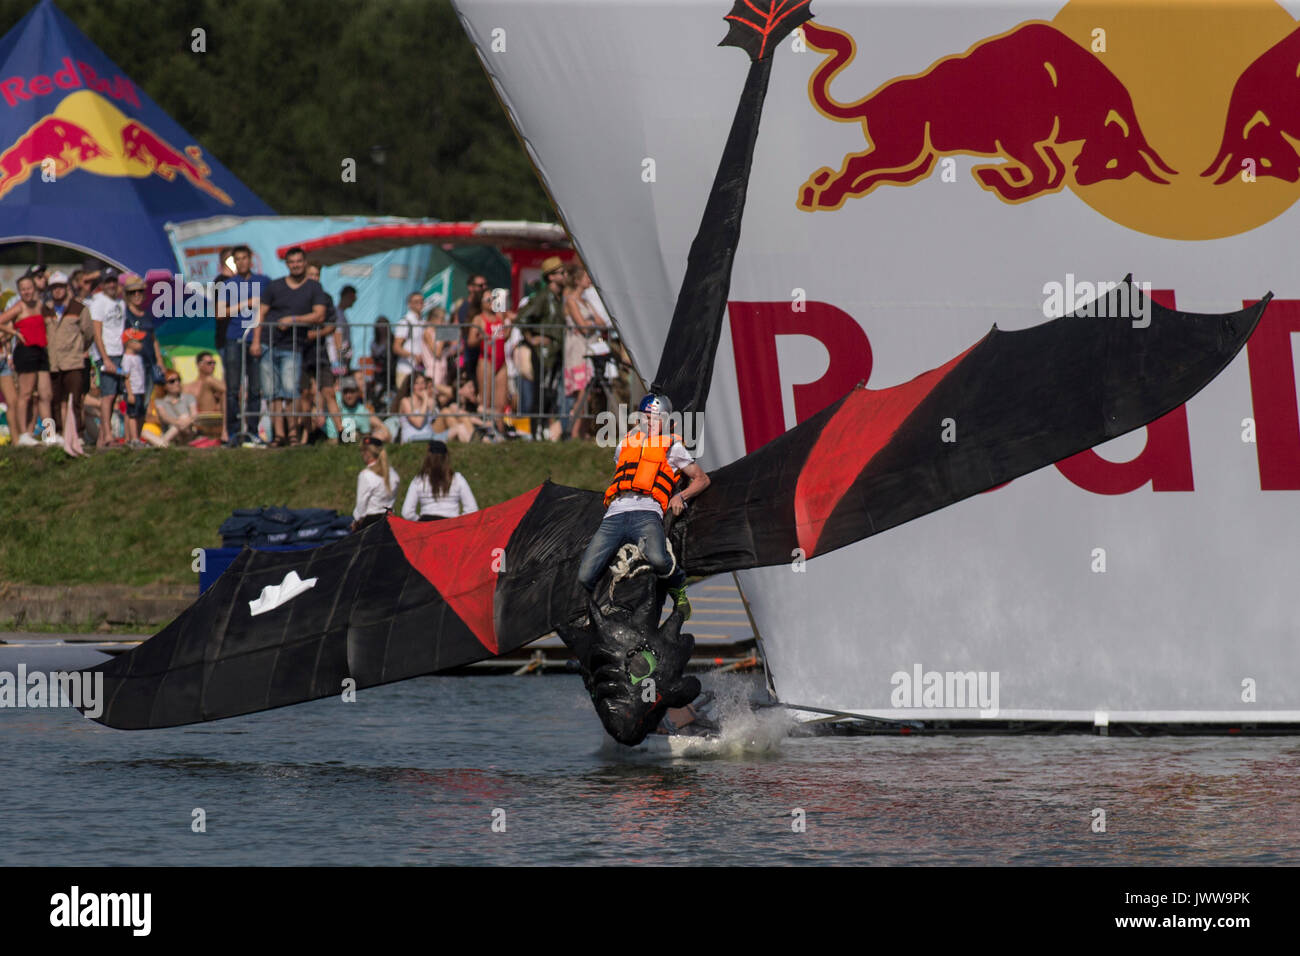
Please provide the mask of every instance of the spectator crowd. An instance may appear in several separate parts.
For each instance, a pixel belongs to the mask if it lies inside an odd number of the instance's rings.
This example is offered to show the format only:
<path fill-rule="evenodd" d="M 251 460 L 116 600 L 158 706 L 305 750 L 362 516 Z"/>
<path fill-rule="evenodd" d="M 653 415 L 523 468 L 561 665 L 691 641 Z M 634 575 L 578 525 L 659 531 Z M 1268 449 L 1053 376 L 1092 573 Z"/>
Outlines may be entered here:
<path fill-rule="evenodd" d="M 583 266 L 553 257 L 542 263 L 542 280 L 516 309 L 481 274 L 470 277 L 464 295 L 445 309 L 412 291 L 398 320 L 379 316 L 371 327 L 349 322 L 358 289 L 346 284 L 331 295 L 320 283 L 321 267 L 296 246 L 285 254 L 286 275 L 273 279 L 253 271 L 253 253 L 243 245 L 221 250 L 220 272 L 210 304 L 215 323 L 214 349 L 197 355 L 195 377 L 185 382 L 158 341 L 143 278 L 91 262 L 69 274 L 33 266 L 0 301 L 0 391 L 11 442 L 22 445 L 59 441 L 74 456 L 89 446 L 282 446 L 321 443 L 504 441 L 511 438 L 562 440 L 592 434 L 594 414 L 630 399 L 630 364 Z"/>

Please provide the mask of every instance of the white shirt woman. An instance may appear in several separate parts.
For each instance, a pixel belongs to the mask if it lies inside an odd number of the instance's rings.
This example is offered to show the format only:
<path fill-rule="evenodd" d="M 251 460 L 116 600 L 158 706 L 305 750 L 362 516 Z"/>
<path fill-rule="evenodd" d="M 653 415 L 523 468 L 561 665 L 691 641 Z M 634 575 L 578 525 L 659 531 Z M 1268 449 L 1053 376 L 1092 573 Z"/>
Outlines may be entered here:
<path fill-rule="evenodd" d="M 382 477 L 368 468 L 362 470 L 358 476 L 356 505 L 354 509 L 354 519 L 359 520 L 367 515 L 382 514 L 393 508 L 399 484 L 399 475 L 390 465 L 389 472 L 389 482 L 386 486 Z"/>
<path fill-rule="evenodd" d="M 357 530 L 368 516 L 381 516 L 393 507 L 399 484 L 399 475 L 389 464 L 383 442 L 369 435 L 362 443 L 361 449 L 365 467 L 358 473 L 356 505 L 354 509 L 353 529 Z"/>
<path fill-rule="evenodd" d="M 414 521 L 424 516 L 450 518 L 478 511 L 478 506 L 466 479 L 457 471 L 452 477 L 450 486 L 444 495 L 434 496 L 428 477 L 422 474 L 413 479 L 408 487 L 401 513 L 403 518 Z"/>
<path fill-rule="evenodd" d="M 410 483 L 401 512 L 403 518 L 411 521 L 435 518 L 452 518 L 477 511 L 478 507 L 467 481 L 459 472 L 452 472 L 449 459 L 449 451 L 445 443 L 439 440 L 428 442 L 428 449 L 419 473 Z"/>

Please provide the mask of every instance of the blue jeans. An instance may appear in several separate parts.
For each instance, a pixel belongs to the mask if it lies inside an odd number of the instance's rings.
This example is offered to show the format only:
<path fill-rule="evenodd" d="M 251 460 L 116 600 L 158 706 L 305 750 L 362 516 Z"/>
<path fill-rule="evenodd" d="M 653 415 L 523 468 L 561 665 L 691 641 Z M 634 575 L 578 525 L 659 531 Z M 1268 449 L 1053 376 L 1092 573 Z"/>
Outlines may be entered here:
<path fill-rule="evenodd" d="M 562 432 L 567 434 L 571 426 L 571 416 L 575 403 L 576 395 L 572 395 L 565 394 L 561 388 L 557 397 L 557 417 L 561 424 Z"/>
<path fill-rule="evenodd" d="M 646 511 L 628 511 L 605 517 L 591 539 L 583 556 L 578 573 L 579 581 L 589 592 L 593 591 L 616 551 L 625 543 L 637 544 L 656 574 L 667 579 L 668 588 L 678 588 L 684 584 L 686 575 L 683 569 L 675 563 L 668 551 L 662 516 L 658 512 Z"/>
<path fill-rule="evenodd" d="M 276 345 L 262 355 L 260 365 L 261 392 L 263 397 L 270 399 L 295 400 L 298 396 L 301 368 L 301 355 L 297 350 Z"/>
<path fill-rule="evenodd" d="M 536 404 L 536 386 L 535 382 L 527 379 L 520 374 L 518 382 L 518 386 L 520 401 L 520 413 L 525 416 L 533 414 L 537 411 Z"/>

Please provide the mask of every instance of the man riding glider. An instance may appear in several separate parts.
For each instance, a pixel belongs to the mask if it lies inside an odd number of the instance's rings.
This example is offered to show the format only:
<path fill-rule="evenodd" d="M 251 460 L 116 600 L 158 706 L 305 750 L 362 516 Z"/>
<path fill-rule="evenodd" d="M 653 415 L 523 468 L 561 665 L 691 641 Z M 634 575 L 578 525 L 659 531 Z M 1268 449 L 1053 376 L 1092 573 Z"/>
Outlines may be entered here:
<path fill-rule="evenodd" d="M 621 441 L 616 452 L 616 473 L 603 498 L 607 509 L 582 558 L 578 578 L 587 591 L 592 594 L 611 557 L 625 543 L 637 544 L 655 573 L 665 581 L 683 620 L 690 618 L 691 610 L 685 591 L 685 574 L 667 543 L 664 527 L 665 510 L 671 510 L 674 516 L 681 514 L 688 500 L 701 494 L 711 482 L 707 474 L 697 465 L 677 434 L 665 433 L 673 409 L 668 396 L 647 394 L 638 405 L 638 426 Z M 679 472 L 687 476 L 691 482 L 679 492 L 674 493 Z"/>

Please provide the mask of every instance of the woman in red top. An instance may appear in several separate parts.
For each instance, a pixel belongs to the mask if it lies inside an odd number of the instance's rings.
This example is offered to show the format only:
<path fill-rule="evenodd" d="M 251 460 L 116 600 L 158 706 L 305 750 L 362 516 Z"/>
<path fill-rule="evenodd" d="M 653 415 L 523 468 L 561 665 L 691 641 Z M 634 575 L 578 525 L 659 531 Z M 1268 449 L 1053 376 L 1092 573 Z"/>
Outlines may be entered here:
<path fill-rule="evenodd" d="M 44 313 L 34 280 L 27 275 L 18 280 L 19 301 L 0 315 L 0 330 L 15 337 L 12 362 L 18 378 L 16 413 L 11 428 L 11 436 L 16 444 L 31 444 L 35 439 L 22 437 L 33 434 L 35 423 L 35 412 L 39 411 L 40 421 L 50 420 L 51 384 Z M 34 409 L 32 399 L 35 391 L 37 401 Z"/>
<path fill-rule="evenodd" d="M 501 415 L 508 403 L 508 379 L 506 365 L 506 346 L 510 333 L 510 322 L 515 313 L 497 312 L 493 309 L 494 292 L 485 292 L 480 301 L 480 314 L 474 318 L 474 324 L 482 333 L 482 352 L 479 361 L 479 383 L 480 411 L 486 416 L 492 415 L 497 432 L 504 430 L 504 420 Z"/>

